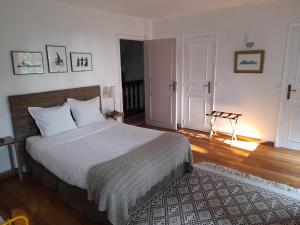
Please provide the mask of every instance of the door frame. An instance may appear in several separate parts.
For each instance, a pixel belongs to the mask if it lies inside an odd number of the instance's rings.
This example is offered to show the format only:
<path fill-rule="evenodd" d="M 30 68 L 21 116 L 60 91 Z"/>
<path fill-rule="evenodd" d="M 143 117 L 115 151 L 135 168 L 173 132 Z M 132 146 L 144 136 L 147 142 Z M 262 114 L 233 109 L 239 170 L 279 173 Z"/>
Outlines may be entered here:
<path fill-rule="evenodd" d="M 118 85 L 116 85 L 120 87 L 119 93 L 120 111 L 123 112 L 124 112 L 123 105 L 123 92 L 122 79 L 121 62 L 120 45 L 120 41 L 121 39 L 128 40 L 139 41 L 143 41 L 145 40 L 145 36 L 143 36 L 131 34 L 117 33 L 116 36 L 116 45 L 117 59 L 118 75 L 119 73 L 118 80 Z"/>
<path fill-rule="evenodd" d="M 181 105 L 180 109 L 181 113 L 180 120 L 182 128 L 186 127 L 185 126 L 184 121 L 184 95 L 184 90 L 183 86 L 184 80 L 184 69 L 185 63 L 184 54 L 184 43 L 186 38 L 194 37 L 199 36 L 215 36 L 215 42 L 214 61 L 213 74 L 211 84 L 211 88 L 212 92 L 211 101 L 212 110 L 214 110 L 215 104 L 215 89 L 217 65 L 217 54 L 218 50 L 219 34 L 218 32 L 209 32 L 207 33 L 187 34 L 182 36 L 181 51 L 181 94 Z"/>
<path fill-rule="evenodd" d="M 287 63 L 288 49 L 289 41 L 291 37 L 291 34 L 293 27 L 300 27 L 300 22 L 296 22 L 298 23 L 292 23 L 288 24 L 288 28 L 287 32 L 286 39 L 284 54 L 284 62 L 282 72 L 281 92 L 280 95 L 280 103 L 278 112 L 277 125 L 275 141 L 274 145 L 276 146 L 274 147 L 282 147 L 281 142 L 280 143 L 282 133 L 280 132 L 281 128 L 281 125 L 283 114 L 284 109 L 283 109 L 286 96 L 287 76 L 287 67 L 288 61 Z"/>

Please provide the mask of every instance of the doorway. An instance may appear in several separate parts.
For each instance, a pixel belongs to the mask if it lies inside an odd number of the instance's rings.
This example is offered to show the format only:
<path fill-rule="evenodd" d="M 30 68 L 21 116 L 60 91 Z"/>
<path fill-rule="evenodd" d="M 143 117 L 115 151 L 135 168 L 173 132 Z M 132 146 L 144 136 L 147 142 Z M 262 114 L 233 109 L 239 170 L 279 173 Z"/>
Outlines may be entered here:
<path fill-rule="evenodd" d="M 134 36 L 122 35 L 118 37 L 118 53 L 120 56 L 120 77 L 119 82 L 122 87 L 122 95 L 121 99 L 124 116 L 124 122 L 133 125 L 144 125 L 144 124 L 176 130 L 177 118 L 177 112 L 176 114 L 177 105 L 176 57 L 176 48 L 177 42 L 175 38 L 147 40 Z"/>
<path fill-rule="evenodd" d="M 145 112 L 144 77 L 144 45 L 143 41 L 130 40 L 120 39 L 120 47 L 121 69 L 122 87 L 124 122 L 130 124 L 134 125 L 141 126 L 145 124 Z"/>

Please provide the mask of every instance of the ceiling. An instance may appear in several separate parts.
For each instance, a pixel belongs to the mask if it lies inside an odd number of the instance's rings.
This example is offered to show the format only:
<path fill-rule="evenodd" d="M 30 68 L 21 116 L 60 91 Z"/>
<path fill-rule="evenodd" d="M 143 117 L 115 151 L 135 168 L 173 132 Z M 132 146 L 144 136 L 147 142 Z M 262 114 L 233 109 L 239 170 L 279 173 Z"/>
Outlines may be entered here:
<path fill-rule="evenodd" d="M 57 1 L 62 1 L 70 3 L 76 5 L 80 5 L 86 7 L 92 8 L 96 8 L 102 10 L 121 14 L 153 20 L 177 16 L 199 13 L 214 11 L 223 9 L 236 7 L 248 5 L 259 4 L 267 2 L 272 0 L 54 0 Z"/>

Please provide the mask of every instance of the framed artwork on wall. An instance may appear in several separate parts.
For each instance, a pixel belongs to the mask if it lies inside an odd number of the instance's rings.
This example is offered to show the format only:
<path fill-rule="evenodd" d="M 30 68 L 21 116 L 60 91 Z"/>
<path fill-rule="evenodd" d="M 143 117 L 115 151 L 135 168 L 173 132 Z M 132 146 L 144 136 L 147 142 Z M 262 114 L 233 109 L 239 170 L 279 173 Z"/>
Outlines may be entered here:
<path fill-rule="evenodd" d="M 93 71 L 92 60 L 92 54 L 90 53 L 85 53 L 71 52 L 70 54 L 71 62 L 71 66 L 72 72 Z"/>
<path fill-rule="evenodd" d="M 41 52 L 19 51 L 11 51 L 11 55 L 13 67 L 13 71 L 15 75 L 38 74 L 44 74 L 43 56 Z"/>
<path fill-rule="evenodd" d="M 265 52 L 264 50 L 252 50 L 248 51 L 237 51 L 235 52 L 234 65 L 234 73 L 263 73 Z"/>
<path fill-rule="evenodd" d="M 46 45 L 47 56 L 48 62 L 48 69 L 49 73 L 64 73 L 68 72 L 67 61 L 66 47 L 64 46 Z"/>

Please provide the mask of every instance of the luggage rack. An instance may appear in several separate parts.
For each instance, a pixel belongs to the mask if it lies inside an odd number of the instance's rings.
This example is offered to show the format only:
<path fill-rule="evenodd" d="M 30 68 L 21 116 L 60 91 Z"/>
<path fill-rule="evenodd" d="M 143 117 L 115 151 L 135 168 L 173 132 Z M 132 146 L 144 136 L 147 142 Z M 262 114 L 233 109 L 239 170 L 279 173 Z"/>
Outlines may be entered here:
<path fill-rule="evenodd" d="M 230 122 L 232 130 L 231 137 L 231 144 L 233 140 L 237 140 L 236 131 L 237 123 L 240 116 L 242 116 L 242 114 L 232 113 L 220 111 L 213 111 L 210 113 L 205 115 L 210 117 L 211 127 L 210 136 L 210 140 L 212 139 L 213 135 L 215 135 L 217 134 L 214 128 L 217 118 L 221 118 L 228 119 Z"/>

